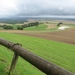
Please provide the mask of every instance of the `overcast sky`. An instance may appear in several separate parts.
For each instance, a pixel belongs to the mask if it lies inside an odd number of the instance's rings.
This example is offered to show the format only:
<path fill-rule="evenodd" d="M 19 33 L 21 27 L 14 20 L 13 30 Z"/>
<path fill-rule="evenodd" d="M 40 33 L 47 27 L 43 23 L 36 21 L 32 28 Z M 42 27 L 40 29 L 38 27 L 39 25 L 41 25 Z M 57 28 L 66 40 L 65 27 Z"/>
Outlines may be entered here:
<path fill-rule="evenodd" d="M 58 15 L 75 15 L 75 0 L 0 0 L 0 17 L 4 17 L 17 16 L 23 17 L 26 16 L 43 16 Z"/>

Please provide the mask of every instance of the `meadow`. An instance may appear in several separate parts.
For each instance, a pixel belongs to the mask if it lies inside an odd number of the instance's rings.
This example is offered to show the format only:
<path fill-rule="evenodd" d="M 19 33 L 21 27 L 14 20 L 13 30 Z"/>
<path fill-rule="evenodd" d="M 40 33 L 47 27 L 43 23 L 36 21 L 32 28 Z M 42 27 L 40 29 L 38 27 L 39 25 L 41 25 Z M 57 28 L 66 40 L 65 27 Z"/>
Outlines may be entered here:
<path fill-rule="evenodd" d="M 22 44 L 22 47 L 28 50 L 41 57 L 48 61 L 53 63 L 57 65 L 70 71 L 71 72 L 75 73 L 75 66 L 74 68 L 75 64 L 75 53 L 74 55 L 75 51 L 75 46 L 73 45 L 60 42 L 53 41 L 40 38 L 36 38 L 31 36 L 22 35 L 18 34 L 13 34 L 5 32 L 0 32 L 0 38 L 3 38 L 10 41 L 15 43 L 19 43 Z M 18 64 L 17 62 L 16 68 L 14 72 L 14 75 L 46 75 L 33 66 L 26 61 L 19 57 Z M 2 46 L 0 46 L 0 75 L 7 75 L 8 71 L 9 71 L 9 67 L 13 56 L 13 52 L 10 50 Z"/>
<path fill-rule="evenodd" d="M 39 24 L 38 27 L 35 26 L 24 28 L 24 30 L 35 31 L 42 31 L 46 30 L 47 26 L 48 25 L 43 24 Z"/>

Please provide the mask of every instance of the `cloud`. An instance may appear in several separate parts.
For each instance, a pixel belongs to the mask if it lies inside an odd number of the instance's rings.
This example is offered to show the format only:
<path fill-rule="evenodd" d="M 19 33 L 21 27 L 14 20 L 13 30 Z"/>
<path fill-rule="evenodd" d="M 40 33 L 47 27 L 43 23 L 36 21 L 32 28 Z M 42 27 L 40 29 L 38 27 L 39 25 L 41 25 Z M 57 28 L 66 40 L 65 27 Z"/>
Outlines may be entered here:
<path fill-rule="evenodd" d="M 75 3 L 74 5 L 75 1 L 75 0 L 0 0 L 0 16 L 39 16 L 43 15 L 41 16 L 46 15 L 75 15 Z"/>
<path fill-rule="evenodd" d="M 14 0 L 0 0 L 0 16 L 9 16 L 16 15 L 18 10 L 18 9 L 15 4 Z"/>

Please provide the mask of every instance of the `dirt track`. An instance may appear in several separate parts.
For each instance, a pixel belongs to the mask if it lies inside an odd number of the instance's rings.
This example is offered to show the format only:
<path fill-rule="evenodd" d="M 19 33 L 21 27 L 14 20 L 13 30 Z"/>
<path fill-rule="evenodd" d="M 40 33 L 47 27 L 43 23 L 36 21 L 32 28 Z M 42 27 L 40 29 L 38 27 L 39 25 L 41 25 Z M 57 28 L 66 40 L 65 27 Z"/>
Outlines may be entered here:
<path fill-rule="evenodd" d="M 46 39 L 51 40 L 63 42 L 73 44 L 75 44 L 75 29 L 73 28 L 74 29 L 62 30 L 64 31 L 51 32 L 39 32 L 41 33 L 36 32 L 22 31 L 0 31 L 3 32 L 7 32 L 20 34 L 25 35 L 37 37 Z"/>

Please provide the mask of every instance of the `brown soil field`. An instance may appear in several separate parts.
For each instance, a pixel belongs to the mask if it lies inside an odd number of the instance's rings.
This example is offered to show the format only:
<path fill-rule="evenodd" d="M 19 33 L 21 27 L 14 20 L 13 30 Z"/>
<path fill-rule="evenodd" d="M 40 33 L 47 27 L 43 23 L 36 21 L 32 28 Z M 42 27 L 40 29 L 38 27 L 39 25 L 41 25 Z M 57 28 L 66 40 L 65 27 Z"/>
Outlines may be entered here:
<path fill-rule="evenodd" d="M 30 36 L 41 38 L 49 40 L 60 41 L 58 42 L 63 42 L 71 44 L 75 44 L 75 28 L 70 28 L 72 29 L 58 31 L 56 32 L 35 32 L 31 31 L 33 32 L 28 31 L 24 31 L 16 30 L 7 30 L 9 31 L 5 30 L 1 30 L 0 32 L 7 32 L 19 34 Z"/>
<path fill-rule="evenodd" d="M 32 34 L 28 33 L 21 33 L 24 35 L 32 36 L 41 38 L 49 40 L 60 41 L 58 42 L 63 42 L 71 44 L 75 44 L 75 29 L 68 29 L 70 30 L 59 31 L 55 32 L 51 32 L 37 33 L 30 33 Z"/>

